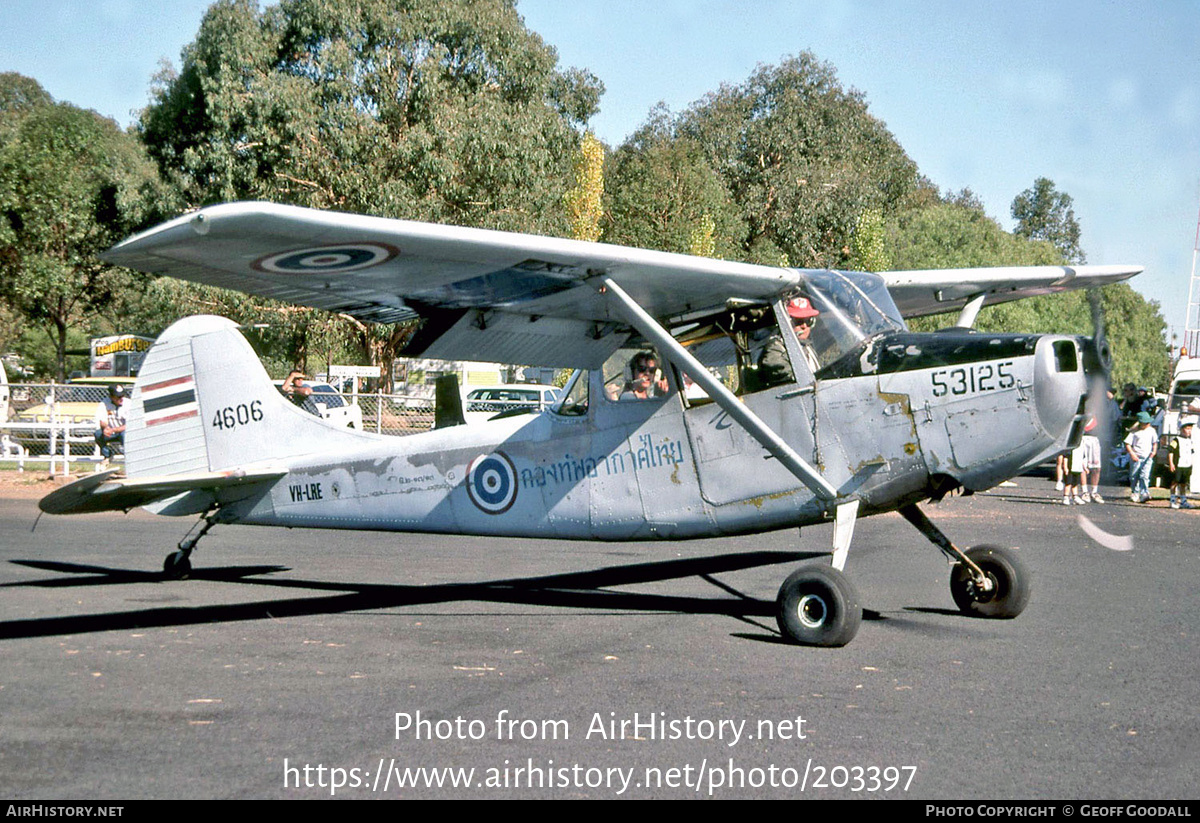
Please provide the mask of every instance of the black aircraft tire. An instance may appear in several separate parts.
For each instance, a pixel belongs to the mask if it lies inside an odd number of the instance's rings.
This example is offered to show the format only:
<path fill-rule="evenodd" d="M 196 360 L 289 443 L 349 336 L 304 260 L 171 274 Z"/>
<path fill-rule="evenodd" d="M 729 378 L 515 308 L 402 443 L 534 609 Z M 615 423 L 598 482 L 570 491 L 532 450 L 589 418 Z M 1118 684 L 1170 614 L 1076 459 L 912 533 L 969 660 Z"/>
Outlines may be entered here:
<path fill-rule="evenodd" d="M 829 647 L 842 647 L 854 638 L 861 624 L 862 611 L 858 593 L 848 578 L 833 567 L 804 567 L 790 575 L 781 586 L 777 599 L 777 622 L 784 637 L 802 645 Z"/>
<path fill-rule="evenodd" d="M 182 551 L 177 551 L 168 555 L 164 561 L 163 568 L 163 574 L 166 579 L 178 580 L 187 579 L 191 571 L 191 566 L 189 557 Z"/>
<path fill-rule="evenodd" d="M 953 599 L 960 610 L 967 615 L 995 619 L 1009 619 L 1017 617 L 1028 604 L 1031 588 L 1031 576 L 1015 553 L 1009 548 L 983 545 L 966 550 L 966 554 L 995 584 L 994 590 L 987 592 L 979 592 L 973 576 L 966 564 L 959 563 L 954 566 L 951 573 L 950 586 Z"/>

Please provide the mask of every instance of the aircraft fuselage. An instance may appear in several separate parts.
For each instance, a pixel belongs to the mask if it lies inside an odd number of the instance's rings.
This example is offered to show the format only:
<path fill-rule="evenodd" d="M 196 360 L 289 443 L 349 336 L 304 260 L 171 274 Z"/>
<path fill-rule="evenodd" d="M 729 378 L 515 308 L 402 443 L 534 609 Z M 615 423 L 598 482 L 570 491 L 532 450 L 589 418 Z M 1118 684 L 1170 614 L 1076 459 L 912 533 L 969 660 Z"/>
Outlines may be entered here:
<path fill-rule="evenodd" d="M 283 462 L 289 473 L 264 492 L 245 500 L 224 502 L 220 520 L 252 524 L 613 540 L 701 537 L 768 530 L 827 521 L 832 511 L 713 403 L 687 404 L 678 390 L 666 397 L 634 402 L 608 401 L 594 372 L 590 407 L 585 415 L 569 416 L 550 411 L 397 438 L 381 436 Z M 884 336 L 855 362 L 841 362 L 823 370 L 812 388 L 793 383 L 746 395 L 742 401 L 830 480 L 840 499 L 859 498 L 863 514 L 891 510 L 932 495 L 940 477 L 971 490 L 985 489 L 1065 447 L 1077 430 L 1087 386 L 1078 340 L 1072 337 L 907 333 Z"/>

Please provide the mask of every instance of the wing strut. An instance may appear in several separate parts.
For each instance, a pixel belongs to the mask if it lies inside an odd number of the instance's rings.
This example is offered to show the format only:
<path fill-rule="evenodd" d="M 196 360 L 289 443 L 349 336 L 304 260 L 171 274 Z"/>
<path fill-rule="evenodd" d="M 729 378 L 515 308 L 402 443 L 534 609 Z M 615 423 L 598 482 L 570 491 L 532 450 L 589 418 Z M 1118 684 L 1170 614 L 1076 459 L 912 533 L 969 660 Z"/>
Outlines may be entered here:
<path fill-rule="evenodd" d="M 630 322 L 638 331 L 661 350 L 713 399 L 718 406 L 737 422 L 774 457 L 791 472 L 820 499 L 832 502 L 837 496 L 837 491 L 817 470 L 806 462 L 781 438 L 750 410 L 679 343 L 609 276 L 601 278 L 608 294 L 616 299 Z"/>
<path fill-rule="evenodd" d="M 955 325 L 962 328 L 973 328 L 975 321 L 980 310 L 983 306 L 987 295 L 985 292 L 974 296 L 963 306 Z"/>

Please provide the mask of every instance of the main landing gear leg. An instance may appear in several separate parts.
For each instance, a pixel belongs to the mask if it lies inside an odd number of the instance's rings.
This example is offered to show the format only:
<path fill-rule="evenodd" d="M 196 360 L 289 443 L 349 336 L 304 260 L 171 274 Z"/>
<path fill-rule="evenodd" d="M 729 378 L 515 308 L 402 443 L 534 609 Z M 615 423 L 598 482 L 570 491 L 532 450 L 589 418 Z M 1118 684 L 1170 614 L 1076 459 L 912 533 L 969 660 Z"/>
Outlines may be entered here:
<path fill-rule="evenodd" d="M 216 523 L 215 511 L 203 517 L 199 531 L 192 535 L 195 525 L 178 545 L 177 550 L 166 557 L 163 566 L 163 574 L 166 579 L 182 580 L 189 577 L 191 570 L 190 556 L 199 541 Z"/>
<path fill-rule="evenodd" d="M 982 545 L 964 551 L 955 546 L 913 503 L 900 509 L 899 513 L 940 549 L 953 563 L 950 582 L 952 596 L 958 608 L 967 615 L 997 619 L 1011 619 L 1019 615 L 1028 603 L 1031 587 L 1031 576 L 1014 551 L 1005 547 Z"/>
<path fill-rule="evenodd" d="M 858 593 L 848 577 L 842 573 L 852 534 L 859 502 L 855 500 L 838 505 L 836 514 L 832 566 L 802 567 L 789 576 L 782 585 L 777 596 L 777 622 L 783 636 L 799 644 L 830 647 L 847 645 L 856 634 L 861 624 L 862 610 Z"/>

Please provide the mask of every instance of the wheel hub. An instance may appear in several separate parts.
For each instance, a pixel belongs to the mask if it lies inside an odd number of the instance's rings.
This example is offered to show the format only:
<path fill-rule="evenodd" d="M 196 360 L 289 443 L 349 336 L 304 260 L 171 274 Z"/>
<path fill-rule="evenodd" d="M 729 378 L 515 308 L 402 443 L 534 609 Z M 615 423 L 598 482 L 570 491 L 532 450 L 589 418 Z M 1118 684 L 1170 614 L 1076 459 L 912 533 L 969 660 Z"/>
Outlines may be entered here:
<path fill-rule="evenodd" d="M 977 601 L 982 602 L 987 602 L 994 598 L 998 590 L 998 584 L 994 575 L 990 572 L 986 572 L 983 577 L 973 576 L 967 581 L 967 590 L 971 597 Z"/>
<path fill-rule="evenodd" d="M 800 621 L 806 628 L 815 629 L 823 626 L 828 616 L 828 608 L 823 598 L 815 594 L 807 594 L 799 599 L 797 606 L 797 613 Z"/>

